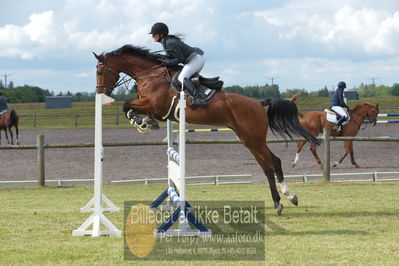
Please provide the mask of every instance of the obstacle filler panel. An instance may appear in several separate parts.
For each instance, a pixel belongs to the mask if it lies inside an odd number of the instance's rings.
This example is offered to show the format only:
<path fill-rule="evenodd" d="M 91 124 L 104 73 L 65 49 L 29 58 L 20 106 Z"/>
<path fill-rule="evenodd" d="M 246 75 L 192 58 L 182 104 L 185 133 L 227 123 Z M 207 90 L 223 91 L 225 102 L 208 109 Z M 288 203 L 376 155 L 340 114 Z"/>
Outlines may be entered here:
<path fill-rule="evenodd" d="M 173 146 L 173 126 L 172 121 L 168 120 L 167 123 L 167 133 L 168 147 L 167 151 L 168 159 L 168 188 L 164 190 L 162 194 L 153 202 L 149 206 L 154 210 L 159 211 L 170 210 L 173 212 L 168 219 L 155 230 L 154 235 L 159 238 L 174 236 L 187 236 L 210 237 L 212 232 L 201 223 L 192 213 L 193 207 L 186 201 L 185 192 L 185 135 L 185 110 L 186 106 L 185 93 L 182 89 L 180 93 L 179 108 L 179 116 L 180 120 L 179 127 L 179 152 L 176 151 Z M 177 223 L 178 228 L 174 229 L 170 228 Z M 160 205 L 162 204 L 169 198 L 169 200 L 166 205 Z"/>

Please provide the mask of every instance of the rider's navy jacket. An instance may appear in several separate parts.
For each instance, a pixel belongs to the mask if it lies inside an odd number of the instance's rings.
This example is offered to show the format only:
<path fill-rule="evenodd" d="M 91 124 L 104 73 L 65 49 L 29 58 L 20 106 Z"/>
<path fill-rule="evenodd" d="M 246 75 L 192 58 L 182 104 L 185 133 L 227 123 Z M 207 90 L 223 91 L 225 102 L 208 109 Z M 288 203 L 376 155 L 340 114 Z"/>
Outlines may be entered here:
<path fill-rule="evenodd" d="M 187 63 L 197 54 L 203 55 L 204 53 L 201 49 L 196 47 L 192 47 L 186 44 L 182 41 L 176 38 L 169 36 L 165 36 L 162 41 L 162 44 L 165 51 L 166 49 L 166 57 L 169 59 L 164 62 L 167 65 L 177 65 L 180 63 L 185 64 Z"/>
<path fill-rule="evenodd" d="M 7 98 L 5 96 L 1 95 L 0 96 L 0 112 L 1 112 L 8 109 L 7 100 Z"/>
<path fill-rule="evenodd" d="M 343 92 L 344 89 L 342 88 L 337 88 L 335 92 L 333 93 L 331 102 L 331 106 L 339 106 L 347 108 L 347 106 L 344 101 Z"/>

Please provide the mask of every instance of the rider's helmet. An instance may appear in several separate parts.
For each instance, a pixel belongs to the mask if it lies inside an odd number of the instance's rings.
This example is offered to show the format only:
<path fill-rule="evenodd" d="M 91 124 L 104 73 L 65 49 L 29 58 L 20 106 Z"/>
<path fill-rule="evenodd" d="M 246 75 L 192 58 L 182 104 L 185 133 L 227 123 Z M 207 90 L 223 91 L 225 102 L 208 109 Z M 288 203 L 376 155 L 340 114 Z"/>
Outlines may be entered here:
<path fill-rule="evenodd" d="M 166 24 L 161 22 L 157 22 L 159 23 L 156 23 L 152 26 L 151 31 L 149 34 L 162 34 L 167 35 L 169 34 L 169 30 Z"/>
<path fill-rule="evenodd" d="M 345 89 L 346 87 L 346 83 L 344 81 L 340 81 L 338 84 L 338 88 L 340 88 Z"/>

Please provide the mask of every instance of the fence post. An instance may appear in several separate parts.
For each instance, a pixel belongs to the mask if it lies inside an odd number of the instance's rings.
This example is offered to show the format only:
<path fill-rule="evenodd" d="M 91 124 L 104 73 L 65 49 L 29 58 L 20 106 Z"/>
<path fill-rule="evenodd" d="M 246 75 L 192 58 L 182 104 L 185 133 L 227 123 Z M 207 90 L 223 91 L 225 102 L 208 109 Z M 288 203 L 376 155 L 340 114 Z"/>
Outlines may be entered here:
<path fill-rule="evenodd" d="M 120 125 L 119 124 L 119 111 L 117 111 L 116 114 L 116 126 Z"/>
<path fill-rule="evenodd" d="M 323 143 L 324 151 L 323 158 L 324 156 L 323 169 L 323 181 L 326 182 L 330 182 L 330 128 L 323 128 Z"/>
<path fill-rule="evenodd" d="M 76 112 L 74 116 L 75 122 L 75 127 L 77 127 L 78 123 L 78 115 Z"/>
<path fill-rule="evenodd" d="M 33 114 L 33 127 L 36 127 L 36 117 L 37 115 L 35 111 Z"/>
<path fill-rule="evenodd" d="M 39 186 L 45 186 L 45 169 L 44 150 L 44 135 L 38 135 L 37 138 L 37 156 L 38 176 L 38 182 Z"/>

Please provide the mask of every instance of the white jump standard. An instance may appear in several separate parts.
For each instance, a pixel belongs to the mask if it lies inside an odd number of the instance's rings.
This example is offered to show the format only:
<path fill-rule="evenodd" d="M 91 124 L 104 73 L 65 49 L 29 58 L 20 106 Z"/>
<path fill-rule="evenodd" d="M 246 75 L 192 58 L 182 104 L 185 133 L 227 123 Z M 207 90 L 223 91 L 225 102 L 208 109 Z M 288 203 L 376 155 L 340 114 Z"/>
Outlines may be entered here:
<path fill-rule="evenodd" d="M 182 89 L 180 93 L 179 108 L 179 153 L 173 147 L 173 128 L 172 121 L 168 120 L 167 123 L 167 133 L 168 147 L 167 151 L 168 157 L 168 188 L 149 206 L 153 209 L 167 210 L 168 209 L 174 210 L 173 214 L 157 229 L 155 230 L 154 234 L 160 238 L 170 236 L 192 236 L 207 237 L 211 236 L 211 230 L 207 229 L 191 212 L 193 208 L 186 200 L 185 185 L 185 146 L 186 142 L 185 137 L 185 110 L 186 106 L 185 93 Z M 178 222 L 178 229 L 169 229 L 177 220 Z M 165 206 L 160 206 L 169 196 L 169 205 Z M 192 224 L 195 228 L 191 228 Z"/>
<path fill-rule="evenodd" d="M 89 212 L 93 211 L 93 213 L 77 230 L 73 230 L 72 235 L 77 236 L 91 235 L 93 237 L 99 237 L 100 235 L 121 236 L 121 231 L 117 229 L 107 217 L 102 213 L 105 211 L 111 211 L 109 212 L 119 211 L 119 208 L 114 205 L 102 192 L 102 166 L 103 156 L 102 133 L 102 105 L 112 103 L 114 99 L 103 94 L 96 94 L 95 105 L 95 142 L 94 179 L 94 196 L 84 207 L 79 210 L 82 212 Z M 101 230 L 101 223 L 105 226 L 106 230 Z M 92 224 L 92 230 L 88 229 Z M 105 206 L 103 208 L 103 201 Z"/>

